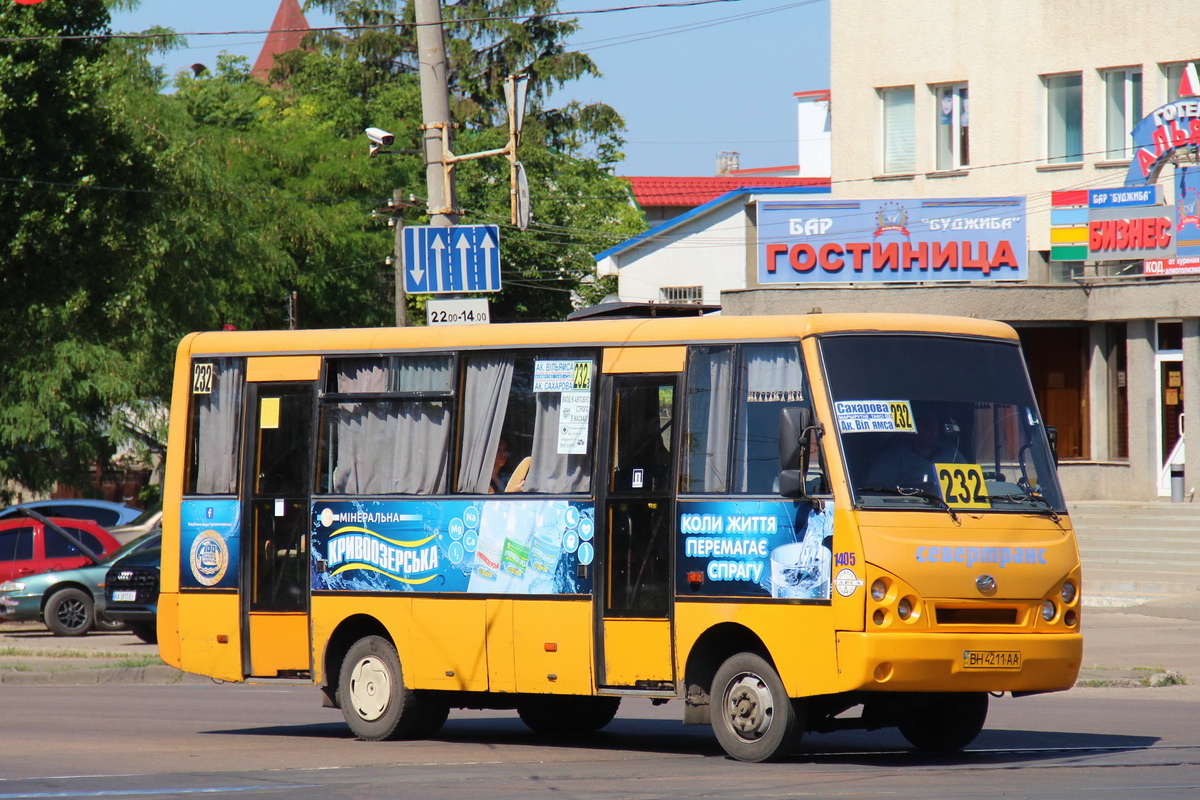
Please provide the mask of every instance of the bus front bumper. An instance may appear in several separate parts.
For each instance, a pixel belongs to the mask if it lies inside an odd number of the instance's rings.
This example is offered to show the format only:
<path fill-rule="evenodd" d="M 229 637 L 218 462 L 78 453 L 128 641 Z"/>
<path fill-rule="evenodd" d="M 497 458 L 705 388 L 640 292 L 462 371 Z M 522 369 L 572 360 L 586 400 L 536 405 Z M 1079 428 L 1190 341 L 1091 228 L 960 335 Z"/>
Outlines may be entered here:
<path fill-rule="evenodd" d="M 843 691 L 855 690 L 920 692 L 937 691 L 1040 692 L 1066 690 L 1074 685 L 1081 665 L 1083 637 L 1078 633 L 1033 634 L 949 633 L 917 633 L 893 634 L 838 632 L 837 637 L 839 684 Z"/>

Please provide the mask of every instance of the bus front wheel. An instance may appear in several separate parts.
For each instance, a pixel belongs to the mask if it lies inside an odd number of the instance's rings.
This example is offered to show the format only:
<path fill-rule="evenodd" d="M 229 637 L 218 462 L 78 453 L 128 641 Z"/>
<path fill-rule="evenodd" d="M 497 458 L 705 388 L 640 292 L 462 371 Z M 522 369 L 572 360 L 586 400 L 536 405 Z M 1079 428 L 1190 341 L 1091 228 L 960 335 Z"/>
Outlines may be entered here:
<path fill-rule="evenodd" d="M 357 738 L 368 741 L 376 741 L 400 738 L 411 735 L 416 731 L 421 720 L 418 712 L 416 695 L 404 685 L 399 657 L 395 647 L 387 639 L 377 636 L 368 636 L 356 641 L 344 657 L 339 680 L 339 702 L 346 722 Z"/>
<path fill-rule="evenodd" d="M 912 708 L 906 710 L 898 728 L 905 739 L 919 751 L 933 753 L 945 753 L 958 751 L 970 744 L 983 729 L 988 710 L 988 695 L 984 693 L 948 693 L 926 696 L 915 702 Z"/>
<path fill-rule="evenodd" d="M 712 724 L 716 738 L 728 755 L 740 761 L 757 762 L 772 760 L 787 754 L 789 747 L 794 745 L 795 711 L 778 674 L 771 664 L 761 656 L 751 653 L 739 653 L 726 660 L 714 676 L 711 698 L 715 705 L 711 710 Z"/>

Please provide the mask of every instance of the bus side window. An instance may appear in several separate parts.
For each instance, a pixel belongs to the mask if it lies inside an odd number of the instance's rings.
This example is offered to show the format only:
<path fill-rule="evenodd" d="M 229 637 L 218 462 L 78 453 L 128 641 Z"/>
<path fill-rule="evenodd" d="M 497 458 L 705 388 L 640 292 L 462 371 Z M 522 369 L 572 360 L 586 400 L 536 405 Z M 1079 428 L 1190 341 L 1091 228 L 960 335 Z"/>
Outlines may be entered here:
<path fill-rule="evenodd" d="M 465 359 L 461 444 L 456 492 L 481 494 L 514 491 L 549 494 L 586 492 L 590 490 L 595 420 L 595 353 L 572 350 L 545 350 L 533 352 L 491 353 L 472 354 Z M 506 445 L 504 463 L 495 471 L 502 442 Z M 576 421 L 581 418 L 588 420 L 586 430 L 576 430 Z M 582 443 L 569 441 L 571 433 L 582 435 Z"/>
<path fill-rule="evenodd" d="M 192 391 L 190 397 L 186 494 L 213 495 L 236 494 L 238 490 L 245 383 L 244 376 L 244 358 L 206 358 L 193 361 Z"/>
<path fill-rule="evenodd" d="M 426 495 L 446 492 L 453 407 L 453 357 L 435 355 L 340 359 L 330 362 L 322 407 L 319 491 L 340 494 L 375 495 L 405 494 Z"/>

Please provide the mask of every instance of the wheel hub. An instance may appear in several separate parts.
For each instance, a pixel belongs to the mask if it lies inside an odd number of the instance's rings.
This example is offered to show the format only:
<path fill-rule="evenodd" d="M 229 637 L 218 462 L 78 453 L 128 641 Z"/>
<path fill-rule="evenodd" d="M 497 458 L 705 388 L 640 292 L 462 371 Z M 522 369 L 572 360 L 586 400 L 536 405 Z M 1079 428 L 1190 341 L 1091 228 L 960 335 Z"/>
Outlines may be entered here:
<path fill-rule="evenodd" d="M 360 717 L 367 721 L 377 720 L 383 715 L 389 704 L 392 691 L 389 673 L 384 665 L 379 659 L 370 656 L 358 661 L 351 674 L 348 692 L 351 704 Z"/>
<path fill-rule="evenodd" d="M 762 737 L 770 727 L 774 712 L 774 701 L 769 689 L 759 676 L 745 672 L 731 681 L 726 692 L 725 705 L 725 712 L 732 728 L 741 737 L 748 740 L 756 740 Z"/>

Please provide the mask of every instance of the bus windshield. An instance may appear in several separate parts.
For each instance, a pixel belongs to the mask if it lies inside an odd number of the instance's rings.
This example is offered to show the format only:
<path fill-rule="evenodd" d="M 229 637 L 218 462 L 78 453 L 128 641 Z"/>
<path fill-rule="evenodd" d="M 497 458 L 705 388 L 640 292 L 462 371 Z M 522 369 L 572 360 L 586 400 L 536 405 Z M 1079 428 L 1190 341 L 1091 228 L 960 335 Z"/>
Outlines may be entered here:
<path fill-rule="evenodd" d="M 1059 514 L 1066 510 L 1055 472 L 1048 439 L 1036 405 L 1018 343 L 963 337 L 897 334 L 847 334 L 823 336 L 820 341 L 823 364 L 833 405 L 838 435 L 856 505 L 872 509 L 897 508 L 1015 512 Z"/>

